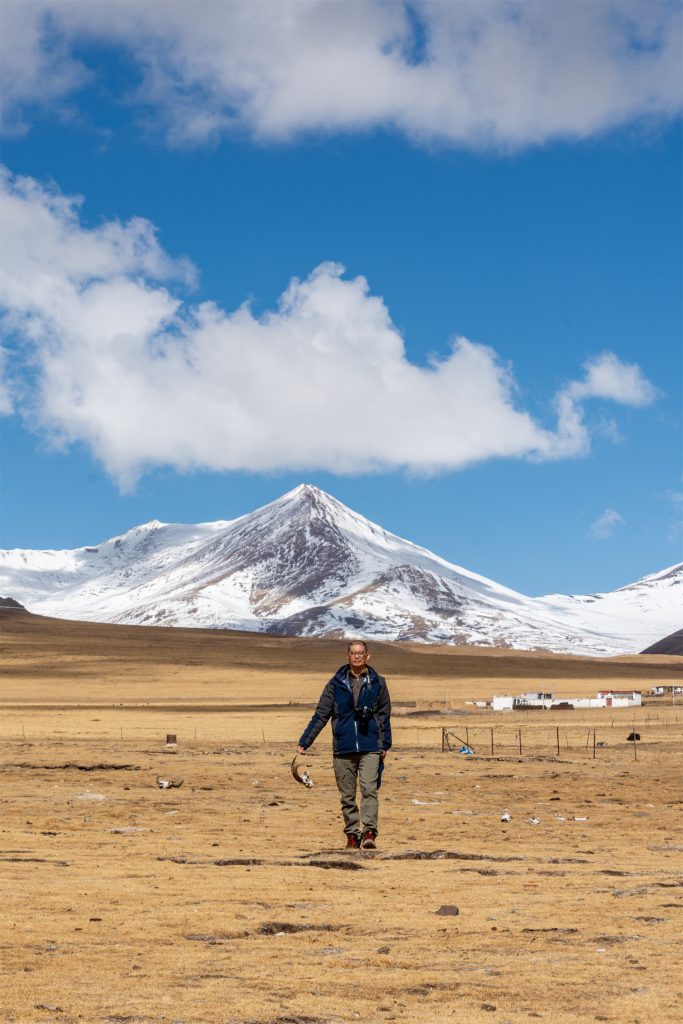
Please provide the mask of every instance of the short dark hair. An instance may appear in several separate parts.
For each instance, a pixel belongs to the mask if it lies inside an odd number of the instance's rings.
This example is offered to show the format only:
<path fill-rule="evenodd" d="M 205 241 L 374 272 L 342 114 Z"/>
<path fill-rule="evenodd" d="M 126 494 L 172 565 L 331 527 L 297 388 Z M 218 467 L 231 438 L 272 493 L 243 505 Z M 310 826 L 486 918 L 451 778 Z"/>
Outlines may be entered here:
<path fill-rule="evenodd" d="M 364 649 L 367 654 L 368 650 L 368 644 L 363 640 L 355 639 L 348 642 L 347 647 L 347 651 L 350 651 L 351 646 L 356 645 L 361 645 Z"/>

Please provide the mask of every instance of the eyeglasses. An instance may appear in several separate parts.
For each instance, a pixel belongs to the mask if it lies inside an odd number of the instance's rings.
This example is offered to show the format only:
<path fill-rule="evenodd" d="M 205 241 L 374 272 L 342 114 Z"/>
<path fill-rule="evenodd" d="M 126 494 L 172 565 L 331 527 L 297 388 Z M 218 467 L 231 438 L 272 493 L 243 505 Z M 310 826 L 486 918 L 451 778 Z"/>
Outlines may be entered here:
<path fill-rule="evenodd" d="M 367 657 L 367 652 L 363 650 L 353 650 L 348 652 L 351 657 Z"/>

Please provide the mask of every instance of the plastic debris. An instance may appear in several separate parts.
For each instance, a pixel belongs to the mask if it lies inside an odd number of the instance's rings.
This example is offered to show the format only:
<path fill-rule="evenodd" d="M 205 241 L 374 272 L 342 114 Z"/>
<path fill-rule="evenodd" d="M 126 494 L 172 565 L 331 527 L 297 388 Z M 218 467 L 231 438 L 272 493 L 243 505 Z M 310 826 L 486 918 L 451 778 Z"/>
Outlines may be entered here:
<path fill-rule="evenodd" d="M 531 817 L 533 818 L 528 819 L 529 824 L 536 825 L 540 824 L 540 820 L 536 817 Z"/>
<path fill-rule="evenodd" d="M 507 822 L 511 821 L 512 817 L 509 811 L 509 810 L 506 809 L 502 815 L 500 820 L 503 822 Z"/>

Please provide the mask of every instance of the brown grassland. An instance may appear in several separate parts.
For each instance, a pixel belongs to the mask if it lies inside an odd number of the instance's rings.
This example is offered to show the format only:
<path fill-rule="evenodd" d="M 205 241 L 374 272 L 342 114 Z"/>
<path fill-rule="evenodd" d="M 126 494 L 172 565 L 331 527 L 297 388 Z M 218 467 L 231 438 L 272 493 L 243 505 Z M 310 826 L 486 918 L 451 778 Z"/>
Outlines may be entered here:
<path fill-rule="evenodd" d="M 342 641 L 280 638 L 250 634 L 72 623 L 7 612 L 2 621 L 0 876 L 3 908 L 0 941 L 1 1020 L 148 1024 L 379 1024 L 383 1022 L 554 1024 L 601 1021 L 635 1024 L 682 1021 L 683 835 L 683 708 L 661 700 L 636 709 L 490 715 L 464 701 L 540 688 L 559 695 L 588 694 L 607 687 L 646 688 L 683 677 L 683 658 L 647 656 L 596 660 L 514 652 L 375 644 L 371 661 L 387 676 L 394 702 L 394 748 L 386 761 L 378 852 L 345 853 L 327 729 L 304 759 L 316 782 L 311 791 L 293 782 L 289 762 L 323 684 L 345 658 Z M 442 727 L 471 742 L 475 756 L 441 750 Z M 181 788 L 161 791 L 155 776 L 185 780 Z M 635 748 L 626 736 L 635 728 L 642 740 Z M 177 734 L 177 747 L 166 747 L 166 734 Z"/>

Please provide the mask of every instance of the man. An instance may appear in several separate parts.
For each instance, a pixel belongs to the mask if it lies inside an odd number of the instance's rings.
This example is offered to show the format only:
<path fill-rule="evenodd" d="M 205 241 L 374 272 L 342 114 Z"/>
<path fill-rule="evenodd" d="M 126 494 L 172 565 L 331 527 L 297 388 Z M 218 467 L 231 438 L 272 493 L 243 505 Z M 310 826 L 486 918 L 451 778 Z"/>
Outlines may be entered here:
<path fill-rule="evenodd" d="M 298 751 L 301 755 L 310 747 L 328 720 L 332 720 L 334 773 L 340 796 L 348 849 L 375 849 L 378 829 L 378 791 L 384 759 L 391 746 L 390 699 L 385 679 L 368 666 L 369 650 L 364 640 L 354 640 L 347 645 L 348 663 L 342 666 L 325 686 L 314 714 L 299 741 Z M 355 798 L 358 782 L 361 790 L 360 812 Z"/>

